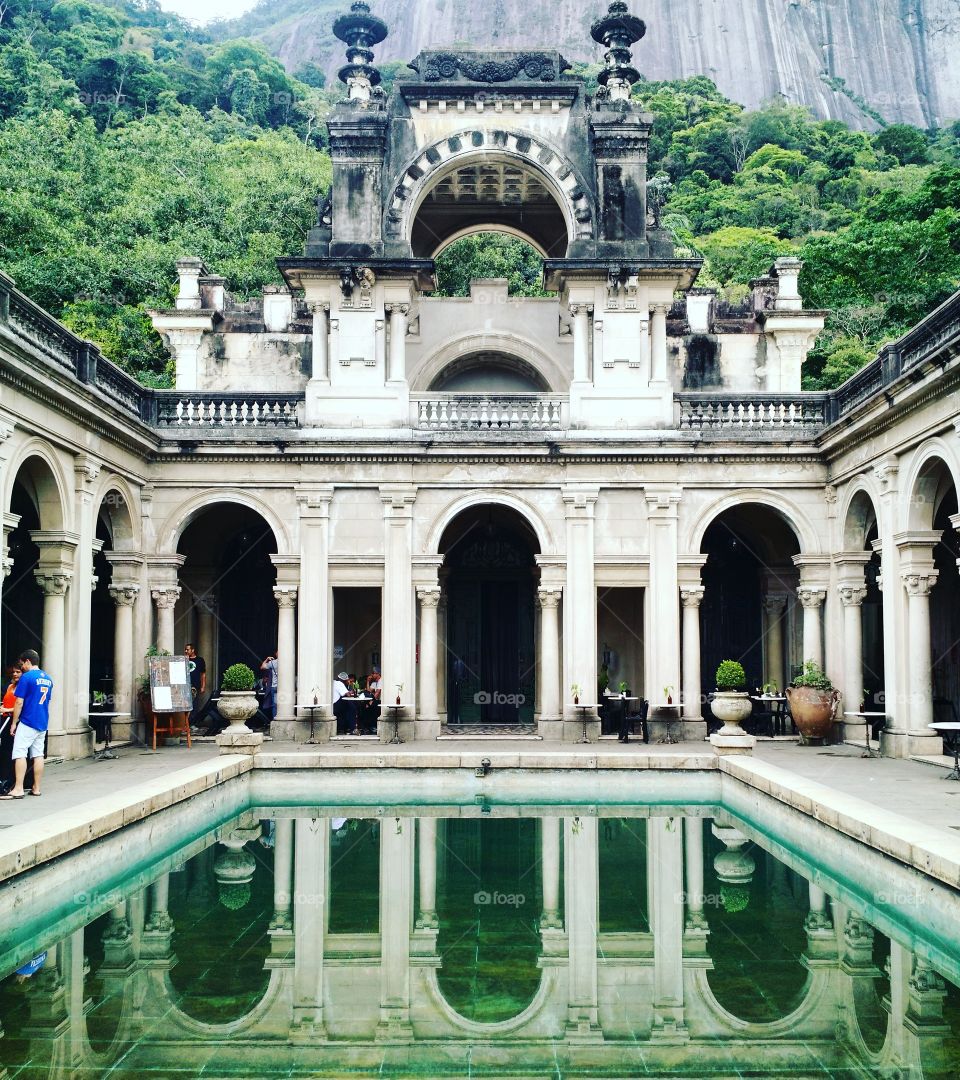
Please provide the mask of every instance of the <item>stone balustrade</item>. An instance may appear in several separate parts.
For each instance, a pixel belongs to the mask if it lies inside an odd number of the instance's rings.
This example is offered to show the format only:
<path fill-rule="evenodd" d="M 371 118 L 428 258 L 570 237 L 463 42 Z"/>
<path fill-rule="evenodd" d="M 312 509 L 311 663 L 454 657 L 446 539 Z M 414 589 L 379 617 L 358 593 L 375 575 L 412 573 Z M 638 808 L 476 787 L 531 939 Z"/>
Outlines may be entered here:
<path fill-rule="evenodd" d="M 763 394 L 752 395 L 721 393 L 683 393 L 675 395 L 679 410 L 679 430 L 742 436 L 752 435 L 766 437 L 779 433 L 785 433 L 794 438 L 815 438 L 828 423 L 829 407 L 829 393 L 806 393 L 793 395 Z"/>
<path fill-rule="evenodd" d="M 289 428 L 299 426 L 298 405 L 302 400 L 302 395 L 283 393 L 188 393 L 157 391 L 156 424 L 162 428 L 227 428 L 247 426 L 273 428 Z"/>
<path fill-rule="evenodd" d="M 437 394 L 412 397 L 413 424 L 421 430 L 460 432 L 479 431 L 559 431 L 567 427 L 565 412 L 567 397 L 560 395 L 532 393 L 505 395 Z"/>

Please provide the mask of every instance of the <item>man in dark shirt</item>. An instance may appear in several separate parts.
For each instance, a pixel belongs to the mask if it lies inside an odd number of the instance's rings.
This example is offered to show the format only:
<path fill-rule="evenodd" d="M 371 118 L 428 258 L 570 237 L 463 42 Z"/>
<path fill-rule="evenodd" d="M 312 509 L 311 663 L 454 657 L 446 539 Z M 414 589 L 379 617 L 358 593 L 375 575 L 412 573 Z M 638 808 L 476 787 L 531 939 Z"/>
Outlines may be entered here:
<path fill-rule="evenodd" d="M 187 643 L 184 648 L 184 653 L 187 658 L 193 702 L 190 718 L 191 726 L 194 723 L 201 700 L 206 691 L 206 667 L 205 660 L 197 654 L 195 647 L 192 643 Z"/>

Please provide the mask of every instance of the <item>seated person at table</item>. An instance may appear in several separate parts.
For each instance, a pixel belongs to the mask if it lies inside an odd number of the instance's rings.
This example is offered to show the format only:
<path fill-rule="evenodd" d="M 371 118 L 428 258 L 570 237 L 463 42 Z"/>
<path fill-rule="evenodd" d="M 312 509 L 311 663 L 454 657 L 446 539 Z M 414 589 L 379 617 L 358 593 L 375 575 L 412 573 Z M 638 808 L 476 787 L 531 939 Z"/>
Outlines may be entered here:
<path fill-rule="evenodd" d="M 373 700 L 364 707 L 362 715 L 365 733 L 375 733 L 381 709 L 382 679 L 378 670 L 374 668 L 366 678 L 365 694 Z"/>
<path fill-rule="evenodd" d="M 333 694 L 332 699 L 334 716 L 336 720 L 338 733 L 349 729 L 349 725 L 352 719 L 351 709 L 346 700 L 351 696 L 351 692 L 348 688 L 349 674 L 343 671 L 338 673 L 333 684 Z"/>

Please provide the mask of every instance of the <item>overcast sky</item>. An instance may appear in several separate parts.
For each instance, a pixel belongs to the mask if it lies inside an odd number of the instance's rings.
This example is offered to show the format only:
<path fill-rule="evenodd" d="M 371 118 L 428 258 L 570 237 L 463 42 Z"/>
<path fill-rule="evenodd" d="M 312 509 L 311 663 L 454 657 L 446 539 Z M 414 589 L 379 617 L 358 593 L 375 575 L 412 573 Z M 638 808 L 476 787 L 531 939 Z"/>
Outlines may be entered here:
<path fill-rule="evenodd" d="M 176 13 L 196 23 L 203 23 L 217 17 L 229 18 L 239 16 L 252 8 L 257 0 L 160 0 L 160 5 L 164 10 Z"/>

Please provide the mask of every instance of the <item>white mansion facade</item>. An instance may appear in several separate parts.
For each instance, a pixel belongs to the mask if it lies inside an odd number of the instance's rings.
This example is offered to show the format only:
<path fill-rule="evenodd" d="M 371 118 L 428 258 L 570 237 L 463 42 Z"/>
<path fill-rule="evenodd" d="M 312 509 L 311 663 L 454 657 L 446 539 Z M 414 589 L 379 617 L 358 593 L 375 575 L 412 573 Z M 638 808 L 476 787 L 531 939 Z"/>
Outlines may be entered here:
<path fill-rule="evenodd" d="M 277 733 L 304 739 L 303 705 L 328 702 L 334 673 L 382 670 L 385 699 L 403 698 L 403 737 L 433 741 L 443 730 L 532 726 L 546 738 L 579 739 L 584 704 L 596 704 L 600 669 L 651 702 L 654 727 L 702 738 L 715 665 L 727 656 L 742 659 L 752 685 L 784 684 L 802 660 L 823 662 L 853 712 L 867 696 L 886 714 L 883 749 L 893 755 L 940 752 L 929 726 L 937 709 L 960 698 L 957 482 L 960 477 L 960 293 L 835 392 L 802 393 L 799 369 L 826 316 L 802 306 L 796 260 L 782 259 L 736 310 L 694 286 L 700 261 L 676 256 L 645 180 L 650 118 L 629 101 L 629 48 L 643 28 L 616 3 L 593 30 L 609 51 L 600 93 L 591 98 L 556 53 L 423 53 L 386 99 L 370 61 L 382 24 L 358 3 L 336 30 L 348 43 L 348 98 L 329 118 L 334 181 L 301 256 L 278 260 L 285 284 L 241 304 L 199 259 L 181 259 L 176 307 L 153 315 L 176 360 L 176 389 L 145 390 L 0 277 L 0 475 L 4 517 L 3 661 L 33 645 L 57 683 L 50 752 L 75 757 L 90 752 L 90 694 L 105 687 L 119 712 L 137 713 L 136 684 L 148 645 L 178 652 L 193 640 L 216 680 L 226 664 L 280 652 Z M 522 235 L 544 255 L 546 299 L 512 298 L 501 281 L 475 281 L 469 298 L 433 298 L 433 257 L 453 239 L 484 228 Z M 317 738 L 334 734 L 332 713 L 320 710 Z M 597 738 L 600 721 L 587 709 L 587 735 Z"/>

